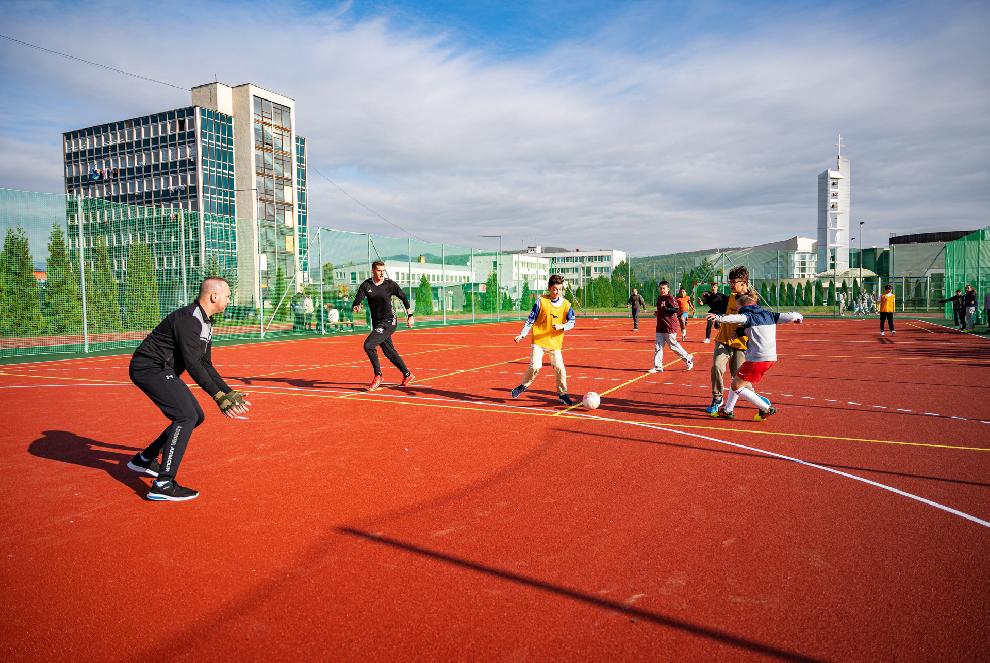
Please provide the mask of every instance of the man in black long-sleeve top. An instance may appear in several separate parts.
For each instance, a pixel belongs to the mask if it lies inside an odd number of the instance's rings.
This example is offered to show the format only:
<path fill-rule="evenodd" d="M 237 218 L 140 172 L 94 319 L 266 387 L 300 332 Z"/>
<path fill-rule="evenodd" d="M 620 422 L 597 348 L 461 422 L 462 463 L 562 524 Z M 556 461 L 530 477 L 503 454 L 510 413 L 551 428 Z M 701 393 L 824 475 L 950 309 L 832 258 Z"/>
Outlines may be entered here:
<path fill-rule="evenodd" d="M 954 321 L 954 325 L 961 329 L 965 327 L 965 322 L 963 300 L 964 299 L 962 291 L 957 289 L 954 295 L 942 300 L 939 300 L 939 303 L 947 303 L 951 302 L 953 311 Z"/>
<path fill-rule="evenodd" d="M 204 421 L 205 415 L 189 388 L 180 378 L 186 370 L 194 381 L 216 401 L 222 413 L 231 418 L 247 412 L 250 406 L 243 393 L 232 390 L 223 380 L 211 363 L 212 315 L 223 311 L 230 302 L 230 286 L 223 278 L 213 277 L 202 281 L 197 301 L 170 313 L 145 339 L 132 355 L 129 370 L 130 378 L 159 408 L 172 423 L 145 449 L 128 462 L 129 469 L 156 477 L 146 498 L 156 501 L 181 501 L 196 498 L 199 492 L 177 484 L 175 478 L 193 429 Z"/>
<path fill-rule="evenodd" d="M 718 291 L 718 283 L 712 282 L 710 291 L 701 294 L 700 299 L 700 304 L 709 306 L 709 313 L 714 313 L 718 315 L 725 315 L 727 310 L 728 297 Z M 707 319 L 704 343 L 710 343 L 712 330 L 714 322 L 712 319 Z"/>
<path fill-rule="evenodd" d="M 374 370 L 374 377 L 367 391 L 374 391 L 382 385 L 383 376 L 376 348 L 380 346 L 387 359 L 401 371 L 403 377 L 401 386 L 409 385 L 414 378 L 395 348 L 391 338 L 398 326 L 391 299 L 394 296 L 401 300 L 407 314 L 407 327 L 414 326 L 414 317 L 408 298 L 399 285 L 385 276 L 385 266 L 383 261 L 374 261 L 372 265 L 372 277 L 364 281 L 359 287 L 353 302 L 352 308 L 355 313 L 360 312 L 362 300 L 367 299 L 371 315 L 372 331 L 364 341 L 364 349 L 368 356 Z"/>

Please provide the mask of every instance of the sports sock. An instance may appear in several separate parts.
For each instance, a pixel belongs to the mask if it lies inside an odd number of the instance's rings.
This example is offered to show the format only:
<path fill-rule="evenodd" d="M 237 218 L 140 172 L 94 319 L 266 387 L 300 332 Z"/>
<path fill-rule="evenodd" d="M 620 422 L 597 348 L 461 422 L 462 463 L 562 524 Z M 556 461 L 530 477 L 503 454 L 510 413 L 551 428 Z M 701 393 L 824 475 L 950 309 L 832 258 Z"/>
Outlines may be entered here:
<path fill-rule="evenodd" d="M 745 387 L 743 389 L 739 390 L 738 395 L 744 398 L 753 404 L 762 411 L 766 408 L 766 402 L 761 399 L 753 389 Z"/>
<path fill-rule="evenodd" d="M 733 411 L 735 405 L 740 395 L 734 390 L 730 389 L 728 394 L 726 398 L 725 405 L 723 409 L 727 412 Z"/>

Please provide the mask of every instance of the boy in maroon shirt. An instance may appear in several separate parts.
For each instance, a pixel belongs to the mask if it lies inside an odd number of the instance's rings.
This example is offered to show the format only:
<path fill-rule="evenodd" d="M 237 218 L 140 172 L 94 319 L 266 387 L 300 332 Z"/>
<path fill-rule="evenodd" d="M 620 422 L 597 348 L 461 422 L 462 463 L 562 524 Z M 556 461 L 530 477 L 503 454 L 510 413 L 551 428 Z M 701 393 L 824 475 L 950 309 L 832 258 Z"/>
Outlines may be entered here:
<path fill-rule="evenodd" d="M 694 364 L 692 356 L 684 350 L 677 340 L 677 335 L 679 328 L 678 315 L 679 307 L 674 297 L 670 293 L 668 281 L 660 281 L 660 293 L 656 302 L 656 309 L 657 323 L 655 339 L 655 351 L 652 372 L 663 372 L 663 351 L 665 344 L 686 363 L 686 370 L 693 370 Z"/>

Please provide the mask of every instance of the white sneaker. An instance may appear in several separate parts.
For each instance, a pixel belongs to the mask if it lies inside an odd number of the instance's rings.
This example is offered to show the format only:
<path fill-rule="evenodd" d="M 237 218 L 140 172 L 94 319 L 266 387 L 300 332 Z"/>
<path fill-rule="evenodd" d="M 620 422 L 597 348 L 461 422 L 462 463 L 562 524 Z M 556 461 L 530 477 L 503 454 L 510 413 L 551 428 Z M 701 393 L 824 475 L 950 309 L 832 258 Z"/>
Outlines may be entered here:
<path fill-rule="evenodd" d="M 662 367 L 660 368 L 654 367 L 648 370 L 649 373 L 660 373 L 664 372 Z"/>
<path fill-rule="evenodd" d="M 880 333 L 881 336 L 885 336 L 885 331 L 881 331 L 881 335 Z"/>
<path fill-rule="evenodd" d="M 705 338 L 704 341 L 705 344 L 709 344 L 711 342 L 709 338 Z"/>
<path fill-rule="evenodd" d="M 896 335 L 896 331 L 892 330 L 891 333 L 891 335 Z"/>
<path fill-rule="evenodd" d="M 694 366 L 694 362 L 693 359 L 689 359 L 686 363 L 686 370 L 689 371 L 693 370 Z"/>

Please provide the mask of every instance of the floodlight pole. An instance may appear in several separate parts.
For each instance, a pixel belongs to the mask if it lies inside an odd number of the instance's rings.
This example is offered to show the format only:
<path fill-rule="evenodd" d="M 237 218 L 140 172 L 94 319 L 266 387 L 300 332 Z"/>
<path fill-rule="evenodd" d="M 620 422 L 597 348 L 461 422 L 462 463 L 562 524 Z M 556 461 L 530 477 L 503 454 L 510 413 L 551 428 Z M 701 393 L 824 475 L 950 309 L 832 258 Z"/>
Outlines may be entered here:
<path fill-rule="evenodd" d="M 860 220 L 859 225 L 859 279 L 861 288 L 863 288 L 863 281 L 862 270 L 863 266 L 862 243 L 863 225 L 866 223 Z"/>

